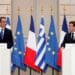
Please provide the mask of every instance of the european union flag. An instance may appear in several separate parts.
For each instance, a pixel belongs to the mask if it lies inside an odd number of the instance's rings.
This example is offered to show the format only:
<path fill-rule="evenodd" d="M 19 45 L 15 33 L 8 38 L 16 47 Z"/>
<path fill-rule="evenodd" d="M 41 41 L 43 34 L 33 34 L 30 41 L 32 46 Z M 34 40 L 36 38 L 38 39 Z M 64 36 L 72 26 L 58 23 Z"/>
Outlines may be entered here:
<path fill-rule="evenodd" d="M 18 20 L 17 25 L 15 37 L 13 50 L 12 52 L 12 56 L 11 60 L 12 58 L 12 63 L 18 67 L 20 67 L 20 68 L 25 70 L 25 65 L 23 63 L 24 58 L 23 60 L 24 56 L 24 52 L 25 48 L 24 43 L 24 39 L 22 30 L 22 26 L 20 16 L 18 16 Z"/>
<path fill-rule="evenodd" d="M 48 36 L 47 44 L 47 48 L 45 56 L 45 62 L 51 67 L 59 71 L 60 70 L 59 67 L 58 68 L 56 64 L 57 56 L 58 46 L 56 34 L 55 30 L 55 26 L 53 16 L 51 16 L 51 22 L 49 31 Z"/>

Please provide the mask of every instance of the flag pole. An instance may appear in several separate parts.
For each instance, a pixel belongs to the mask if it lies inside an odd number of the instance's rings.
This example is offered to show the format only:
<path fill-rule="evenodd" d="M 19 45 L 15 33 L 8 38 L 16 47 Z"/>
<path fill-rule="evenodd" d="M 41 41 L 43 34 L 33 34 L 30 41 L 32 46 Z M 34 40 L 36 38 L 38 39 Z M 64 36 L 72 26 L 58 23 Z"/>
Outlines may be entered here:
<path fill-rule="evenodd" d="M 52 68 L 52 75 L 54 75 L 54 68 Z"/>
<path fill-rule="evenodd" d="M 18 66 L 18 75 L 20 75 L 20 68 Z"/>
<path fill-rule="evenodd" d="M 5 15 L 7 16 L 12 14 L 8 13 L 8 6 L 7 4 L 6 13 Z"/>
<path fill-rule="evenodd" d="M 41 10 L 41 15 L 43 15 L 43 14 L 44 9 L 42 5 Z"/>
<path fill-rule="evenodd" d="M 43 75 L 43 72 L 41 70 L 41 75 Z"/>
<path fill-rule="evenodd" d="M 51 16 L 53 11 L 52 7 L 51 5 L 50 12 L 51 10 Z"/>
<path fill-rule="evenodd" d="M 20 14 L 20 8 L 18 6 L 17 12 L 19 16 Z M 20 67 L 18 67 L 18 75 L 20 75 Z"/>
<path fill-rule="evenodd" d="M 8 16 L 8 4 L 7 7 L 6 12 Z"/>
<path fill-rule="evenodd" d="M 33 11 L 32 6 L 31 5 L 30 12 L 30 13 L 32 17 L 32 13 Z M 30 75 L 32 75 L 32 69 L 30 67 Z"/>
<path fill-rule="evenodd" d="M 30 75 L 32 75 L 32 69 L 30 67 Z"/>
<path fill-rule="evenodd" d="M 64 4 L 64 15 L 66 15 L 66 6 Z"/>
<path fill-rule="evenodd" d="M 18 6 L 17 12 L 18 10 L 18 15 L 20 15 L 20 8 Z"/>
<path fill-rule="evenodd" d="M 53 15 L 53 10 L 52 6 L 50 7 L 51 15 Z M 52 75 L 54 75 L 54 69 L 52 67 Z"/>
<path fill-rule="evenodd" d="M 43 14 L 44 9 L 42 5 L 41 10 L 41 15 L 43 15 Z M 43 72 L 41 70 L 41 75 L 43 75 Z"/>

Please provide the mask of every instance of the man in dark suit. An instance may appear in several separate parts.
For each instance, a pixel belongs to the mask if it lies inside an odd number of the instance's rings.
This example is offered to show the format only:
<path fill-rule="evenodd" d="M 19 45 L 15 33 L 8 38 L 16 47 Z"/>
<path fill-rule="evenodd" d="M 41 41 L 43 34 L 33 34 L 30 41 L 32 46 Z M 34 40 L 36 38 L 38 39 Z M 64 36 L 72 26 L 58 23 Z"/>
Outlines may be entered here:
<path fill-rule="evenodd" d="M 69 22 L 68 31 L 69 31 L 65 36 L 63 41 L 61 45 L 61 47 L 65 47 L 65 44 L 68 43 L 75 43 L 75 21 L 71 21 Z"/>
<path fill-rule="evenodd" d="M 7 43 L 7 48 L 11 48 L 13 46 L 13 42 L 12 31 L 6 28 L 6 17 L 0 17 L 0 43 Z"/>

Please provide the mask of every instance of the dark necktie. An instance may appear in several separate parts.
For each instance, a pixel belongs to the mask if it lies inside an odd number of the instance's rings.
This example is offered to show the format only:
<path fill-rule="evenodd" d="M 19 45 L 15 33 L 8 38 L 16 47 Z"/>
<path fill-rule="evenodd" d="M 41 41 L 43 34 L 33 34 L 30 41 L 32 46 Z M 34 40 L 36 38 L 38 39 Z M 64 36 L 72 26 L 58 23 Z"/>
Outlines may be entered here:
<path fill-rule="evenodd" d="M 1 37 L 3 40 L 3 29 L 1 29 Z"/>
<path fill-rule="evenodd" d="M 74 33 L 72 33 L 72 39 L 74 39 Z"/>

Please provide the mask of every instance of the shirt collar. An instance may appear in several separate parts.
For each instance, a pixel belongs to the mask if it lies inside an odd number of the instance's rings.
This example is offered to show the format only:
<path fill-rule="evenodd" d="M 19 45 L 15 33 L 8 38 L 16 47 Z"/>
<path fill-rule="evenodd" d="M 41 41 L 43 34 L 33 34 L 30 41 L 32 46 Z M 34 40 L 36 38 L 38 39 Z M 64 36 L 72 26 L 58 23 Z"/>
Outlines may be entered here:
<path fill-rule="evenodd" d="M 1 33 L 1 29 L 2 29 L 0 26 L 0 31 Z"/>

